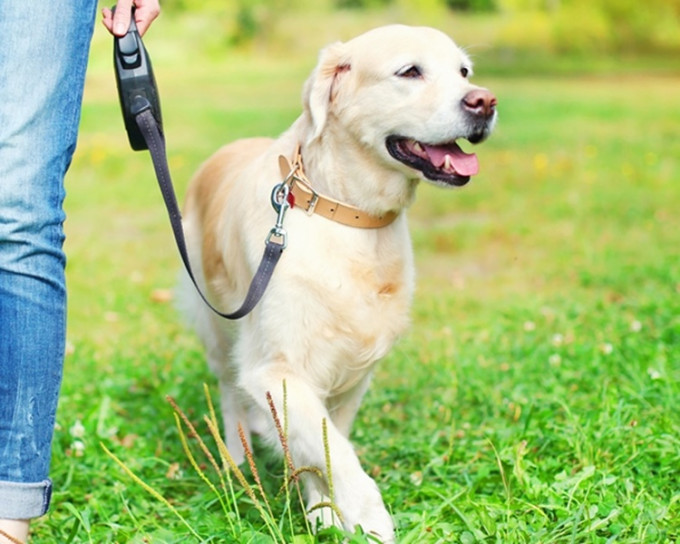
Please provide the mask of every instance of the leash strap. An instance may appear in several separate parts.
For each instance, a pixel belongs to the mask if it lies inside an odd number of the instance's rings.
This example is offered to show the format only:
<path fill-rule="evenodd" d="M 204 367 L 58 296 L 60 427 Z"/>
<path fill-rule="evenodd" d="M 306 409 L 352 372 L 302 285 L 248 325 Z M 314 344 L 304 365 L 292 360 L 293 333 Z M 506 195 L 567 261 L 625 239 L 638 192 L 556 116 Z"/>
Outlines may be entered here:
<path fill-rule="evenodd" d="M 241 307 L 232 313 L 223 313 L 212 305 L 200 288 L 192 270 L 186 247 L 180 212 L 169 171 L 165 141 L 162 130 L 162 122 L 159 97 L 150 59 L 136 27 L 133 6 L 129 30 L 124 37 L 114 37 L 114 65 L 119 98 L 130 145 L 135 150 L 149 149 L 160 189 L 166 206 L 176 243 L 182 260 L 189 276 L 202 299 L 217 315 L 232 320 L 244 317 L 256 306 L 265 291 L 286 244 L 286 233 L 282 226 L 283 216 L 288 206 L 285 201 L 287 191 L 283 196 L 276 224 L 267 237 L 264 254 Z M 278 244 L 275 239 L 282 240 Z"/>
<path fill-rule="evenodd" d="M 181 220 L 181 216 L 169 170 L 164 137 L 159 128 L 148 101 L 144 100 L 145 104 L 140 101 L 134 113 L 136 122 L 147 145 L 151 155 L 157 179 L 167 210 L 177 247 L 187 272 L 202 299 L 217 315 L 230 320 L 240 319 L 252 311 L 263 295 L 271 278 L 275 268 L 283 252 L 285 245 L 274 241 L 271 235 L 267 238 L 262 259 L 252 281 L 244 301 L 240 308 L 231 313 L 223 313 L 212 305 L 200 288 L 192 270 L 188 254 Z"/>

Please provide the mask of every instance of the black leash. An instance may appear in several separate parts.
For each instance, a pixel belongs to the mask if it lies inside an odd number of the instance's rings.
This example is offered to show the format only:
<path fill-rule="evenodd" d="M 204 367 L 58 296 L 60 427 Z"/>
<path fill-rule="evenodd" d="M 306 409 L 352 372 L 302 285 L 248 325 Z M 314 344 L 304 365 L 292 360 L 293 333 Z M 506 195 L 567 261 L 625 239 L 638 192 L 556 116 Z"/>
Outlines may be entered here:
<path fill-rule="evenodd" d="M 181 216 L 168 166 L 165 140 L 163 134 L 159 97 L 149 56 L 136 29 L 133 10 L 130 27 L 126 36 L 114 38 L 114 63 L 119 96 L 129 142 L 133 150 L 149 150 L 153 163 L 156 176 L 168 214 L 178 250 L 187 272 L 202 299 L 217 314 L 225 319 L 235 320 L 243 317 L 252 311 L 263 295 L 286 245 L 286 233 L 282 226 L 283 217 L 288 207 L 287 197 L 288 187 L 284 184 L 277 186 L 272 194 L 272 201 L 278 212 L 276 224 L 271 230 L 265 241 L 265 248 L 262 259 L 252 281 L 244 301 L 240 308 L 230 313 L 223 313 L 212 305 L 200 288 L 192 270 L 186 246 Z"/>

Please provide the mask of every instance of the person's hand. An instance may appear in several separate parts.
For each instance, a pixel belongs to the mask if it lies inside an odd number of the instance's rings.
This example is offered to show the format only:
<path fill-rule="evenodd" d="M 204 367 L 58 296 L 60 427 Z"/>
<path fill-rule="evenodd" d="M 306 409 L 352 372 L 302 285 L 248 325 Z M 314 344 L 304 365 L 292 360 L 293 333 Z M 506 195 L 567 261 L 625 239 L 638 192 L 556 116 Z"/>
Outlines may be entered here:
<path fill-rule="evenodd" d="M 159 0 L 119 0 L 114 13 L 111 9 L 105 7 L 102 11 L 104 25 L 114 36 L 122 36 L 126 34 L 129 28 L 130 22 L 131 10 L 133 3 L 136 8 L 135 13 L 135 21 L 139 34 L 143 35 L 155 18 L 159 15 L 160 11 Z"/>

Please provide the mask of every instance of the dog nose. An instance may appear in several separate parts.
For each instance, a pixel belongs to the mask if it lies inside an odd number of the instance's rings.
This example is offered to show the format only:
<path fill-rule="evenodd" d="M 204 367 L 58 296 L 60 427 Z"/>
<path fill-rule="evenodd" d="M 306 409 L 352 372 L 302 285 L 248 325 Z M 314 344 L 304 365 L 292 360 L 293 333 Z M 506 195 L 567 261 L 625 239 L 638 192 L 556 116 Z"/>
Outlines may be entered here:
<path fill-rule="evenodd" d="M 465 109 L 476 115 L 488 118 L 494 114 L 497 103 L 496 97 L 489 91 L 485 89 L 476 89 L 467 93 L 463 98 L 462 102 Z"/>

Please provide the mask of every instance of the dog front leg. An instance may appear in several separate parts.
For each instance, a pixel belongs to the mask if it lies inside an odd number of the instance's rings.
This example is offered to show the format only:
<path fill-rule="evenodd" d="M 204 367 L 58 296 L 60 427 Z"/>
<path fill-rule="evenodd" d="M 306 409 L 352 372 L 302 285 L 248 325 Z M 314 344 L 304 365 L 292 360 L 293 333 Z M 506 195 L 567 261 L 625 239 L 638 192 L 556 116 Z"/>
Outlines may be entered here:
<path fill-rule="evenodd" d="M 333 398 L 328 402 L 330 414 L 334 424 L 345 437 L 349 438 L 354 420 L 357 414 L 364 396 L 370 384 L 373 375 L 369 372 L 358 384 L 348 391 L 338 396 Z"/>
<path fill-rule="evenodd" d="M 308 477 L 307 482 L 318 485 L 316 489 L 311 489 L 308 495 L 311 501 L 318 501 L 324 496 L 330 496 L 342 516 L 342 523 L 346 529 L 353 530 L 358 524 L 367 532 L 375 534 L 386 544 L 394 542 L 394 527 L 376 484 L 363 470 L 351 444 L 333 422 L 327 409 L 312 387 L 293 374 L 274 370 L 265 367 L 241 376 L 240 386 L 249 393 L 262 410 L 270 410 L 265 396 L 270 394 L 280 419 L 286 418 L 285 425 L 288 431 L 286 439 L 290 453 L 297 468 L 304 467 L 318 468 L 324 475 L 323 481 Z M 329 475 L 326 468 L 326 450 L 323 437 L 323 423 L 324 419 L 326 423 L 332 482 L 333 486 L 332 493 L 329 484 Z M 314 521 L 320 516 L 312 512 L 309 518 Z M 284 381 L 286 393 L 284 406 Z"/>
<path fill-rule="evenodd" d="M 240 401 L 239 396 L 241 394 L 235 386 L 231 383 L 220 379 L 220 404 L 222 415 L 224 431 L 225 443 L 234 461 L 237 465 L 241 465 L 245 460 L 245 449 L 239 433 L 239 426 L 241 427 L 248 447 L 252 451 L 251 440 L 251 435 L 249 425 L 249 418 Z"/>

